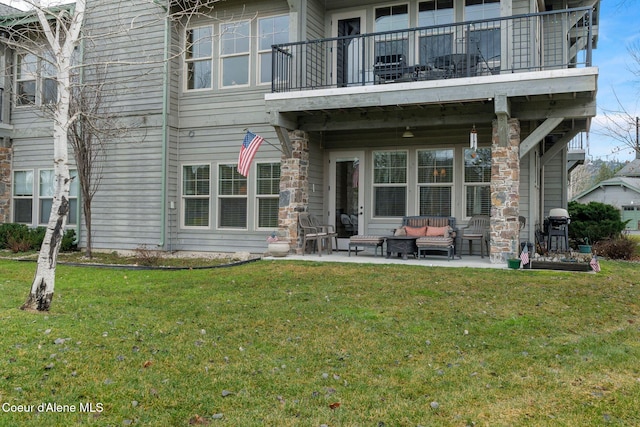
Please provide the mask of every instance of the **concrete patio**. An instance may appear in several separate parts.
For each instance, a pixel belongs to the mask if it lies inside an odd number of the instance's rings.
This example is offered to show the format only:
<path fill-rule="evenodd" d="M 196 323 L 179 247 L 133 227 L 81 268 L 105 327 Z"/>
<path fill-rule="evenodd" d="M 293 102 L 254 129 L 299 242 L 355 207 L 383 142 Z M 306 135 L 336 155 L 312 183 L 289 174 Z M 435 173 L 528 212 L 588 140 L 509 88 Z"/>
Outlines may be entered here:
<path fill-rule="evenodd" d="M 459 267 L 506 269 L 508 264 L 492 264 L 487 256 L 483 258 L 479 255 L 462 255 L 461 260 L 457 256 L 452 260 L 447 260 L 446 256 L 432 255 L 418 259 L 410 257 L 406 260 L 394 256 L 388 259 L 384 256 L 376 255 L 375 257 L 372 249 L 359 250 L 356 257 L 354 250 L 349 257 L 347 251 L 335 251 L 330 254 L 324 253 L 320 256 L 316 253 L 302 255 L 294 254 L 290 254 L 285 257 L 274 257 L 268 256 L 263 259 L 268 260 L 295 260 L 319 262 L 339 262 L 346 263 L 379 264 L 414 265 L 428 267 Z"/>

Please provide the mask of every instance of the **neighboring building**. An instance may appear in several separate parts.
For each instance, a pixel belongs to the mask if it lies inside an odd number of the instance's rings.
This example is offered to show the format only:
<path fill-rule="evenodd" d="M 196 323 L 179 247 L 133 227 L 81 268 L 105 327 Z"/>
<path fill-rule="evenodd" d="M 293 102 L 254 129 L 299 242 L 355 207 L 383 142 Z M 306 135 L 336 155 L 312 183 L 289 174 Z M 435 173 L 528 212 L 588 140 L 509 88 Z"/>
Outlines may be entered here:
<path fill-rule="evenodd" d="M 637 154 L 634 160 L 628 163 L 611 178 L 600 182 L 589 189 L 577 195 L 573 200 L 583 204 L 587 204 L 593 201 L 611 205 L 621 210 L 621 215 L 622 221 L 627 221 L 626 229 L 635 231 L 640 230 L 640 151 L 636 150 Z"/>
<path fill-rule="evenodd" d="M 595 113 L 598 70 L 590 61 L 598 36 L 599 0 L 417 0 L 395 1 L 327 0 L 228 0 L 214 4 L 212 13 L 184 13 L 180 19 L 157 19 L 167 14 L 158 1 L 113 2 L 89 0 L 84 33 L 99 37 L 83 50 L 85 63 L 110 62 L 109 79 L 119 90 L 113 109 L 144 132 L 144 136 L 109 145 L 102 184 L 94 199 L 93 240 L 96 249 L 131 249 L 144 245 L 164 250 L 233 251 L 264 252 L 266 236 L 277 229 L 299 246 L 297 212 L 308 210 L 339 229 L 342 242 L 349 234 L 339 221 L 343 213 L 355 219 L 360 234 L 389 234 L 405 215 L 454 215 L 462 226 L 474 214 L 491 214 L 491 262 L 504 262 L 518 236 L 533 241 L 535 229 L 551 208 L 567 207 L 568 142 L 587 129 Z M 33 108 L 46 101 L 46 75 L 20 72 L 34 59 L 18 50 L 7 55 L 5 87 L 34 88 L 29 103 L 11 96 L 11 116 L 2 129 L 12 168 L 5 195 L 10 204 L 5 220 L 36 225 L 46 223 L 52 165 L 51 127 Z M 236 172 L 238 153 L 246 128 L 273 144 L 262 144 L 247 179 Z M 527 217 L 527 226 L 520 235 L 518 216 Z M 189 2 L 170 2 L 173 8 L 189 8 Z M 77 208 L 72 222 L 77 228 L 82 222 Z M 477 134 L 477 147 L 470 147 L 470 134 Z"/>

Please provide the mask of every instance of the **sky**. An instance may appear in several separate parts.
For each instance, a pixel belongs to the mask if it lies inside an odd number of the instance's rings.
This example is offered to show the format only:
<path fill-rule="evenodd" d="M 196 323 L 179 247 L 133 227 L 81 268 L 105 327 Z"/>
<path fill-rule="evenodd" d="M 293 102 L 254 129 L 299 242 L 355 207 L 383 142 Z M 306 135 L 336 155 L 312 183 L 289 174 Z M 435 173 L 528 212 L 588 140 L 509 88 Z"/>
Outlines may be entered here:
<path fill-rule="evenodd" d="M 589 138 L 589 144 L 588 155 L 590 159 L 616 160 L 623 161 L 635 159 L 635 154 L 631 148 L 619 142 L 604 136 L 602 128 L 603 124 L 602 115 L 603 111 L 620 111 L 620 103 L 628 113 L 636 117 L 640 115 L 640 76 L 633 73 L 634 68 L 640 70 L 640 64 L 633 60 L 628 53 L 628 49 L 631 44 L 637 43 L 640 48 L 640 5 L 638 0 L 601 0 L 601 5 L 598 42 L 597 47 L 593 52 L 593 65 L 599 68 L 597 101 L 598 115 L 593 121 Z"/>
<path fill-rule="evenodd" d="M 640 0 L 601 0 L 598 44 L 593 53 L 593 65 L 599 68 L 597 102 L 598 116 L 593 120 L 588 138 L 587 156 L 592 160 L 596 159 L 626 161 L 635 159 L 635 153 L 630 147 L 605 135 L 602 113 L 608 110 L 609 116 L 616 117 L 611 112 L 620 111 L 620 104 L 631 116 L 640 116 L 640 74 L 635 76 L 633 69 L 640 71 L 640 63 L 635 62 L 628 53 L 629 46 L 636 42 L 640 50 Z M 18 0 L 0 0 L 0 2 L 24 9 L 24 3 Z"/>

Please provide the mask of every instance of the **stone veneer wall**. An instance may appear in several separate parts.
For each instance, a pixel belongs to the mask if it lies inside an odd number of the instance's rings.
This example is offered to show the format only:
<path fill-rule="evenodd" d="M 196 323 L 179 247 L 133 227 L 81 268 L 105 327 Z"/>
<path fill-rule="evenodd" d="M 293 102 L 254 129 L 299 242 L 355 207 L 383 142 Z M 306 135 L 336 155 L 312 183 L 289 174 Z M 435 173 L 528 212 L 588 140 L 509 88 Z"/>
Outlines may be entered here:
<path fill-rule="evenodd" d="M 11 147 L 6 147 L 0 144 L 0 223 L 5 223 L 9 222 L 11 217 L 10 213 L 11 205 L 10 206 L 11 198 L 11 153 L 12 155 Z"/>
<path fill-rule="evenodd" d="M 296 130 L 289 133 L 289 137 L 292 145 L 292 157 L 288 158 L 283 155 L 281 161 L 280 195 L 279 204 L 279 229 L 282 239 L 288 241 L 290 245 L 297 253 L 301 253 L 301 238 L 298 226 L 298 216 L 299 212 L 305 211 L 309 202 L 309 189 L 308 176 L 309 162 L 308 135 L 302 131 Z"/>
<path fill-rule="evenodd" d="M 492 263 L 503 263 L 515 252 L 515 256 L 519 257 L 517 245 L 519 245 L 519 208 L 520 160 L 519 154 L 520 136 L 520 125 L 518 119 L 511 119 L 507 121 L 508 129 L 508 137 L 505 145 L 500 143 L 498 121 L 493 121 L 492 143 L 491 196 L 491 226 L 490 230 L 491 242 L 491 252 L 490 257 Z"/>

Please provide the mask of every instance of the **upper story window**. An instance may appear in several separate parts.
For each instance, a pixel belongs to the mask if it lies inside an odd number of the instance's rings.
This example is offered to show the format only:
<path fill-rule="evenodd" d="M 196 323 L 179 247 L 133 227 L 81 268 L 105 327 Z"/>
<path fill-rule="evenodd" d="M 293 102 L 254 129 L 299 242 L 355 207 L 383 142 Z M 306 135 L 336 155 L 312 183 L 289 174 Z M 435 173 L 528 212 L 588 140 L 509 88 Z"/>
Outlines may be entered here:
<path fill-rule="evenodd" d="M 500 17 L 500 0 L 465 0 L 465 7 L 464 11 L 465 15 L 465 21 L 489 19 Z"/>
<path fill-rule="evenodd" d="M 212 27 L 207 26 L 187 30 L 186 35 L 185 63 L 187 70 L 187 89 L 204 89 L 212 87 L 212 63 L 213 59 L 212 36 Z"/>
<path fill-rule="evenodd" d="M 393 64 L 406 65 L 409 52 L 409 42 L 405 33 L 377 35 L 375 39 L 375 52 L 376 62 L 382 62 L 388 64 Z M 375 10 L 375 32 L 383 32 L 407 29 L 409 26 L 408 4 L 397 5 L 377 8 Z"/>
<path fill-rule="evenodd" d="M 55 60 L 51 52 L 47 52 L 44 56 L 41 61 L 42 89 L 41 95 L 43 104 L 53 104 L 57 103 L 58 90 L 57 85 L 57 74 Z"/>
<path fill-rule="evenodd" d="M 16 105 L 35 105 L 36 101 L 36 95 L 38 60 L 35 54 L 29 53 L 25 53 L 17 55 L 17 76 Z"/>
<path fill-rule="evenodd" d="M 249 85 L 250 47 L 250 40 L 251 30 L 250 21 L 240 21 L 238 22 L 222 24 L 220 41 L 221 73 L 222 87 L 245 85 Z"/>
<path fill-rule="evenodd" d="M 429 0 L 427 1 L 423 1 L 419 3 L 418 25 L 419 27 L 441 25 L 446 24 L 450 24 L 454 22 L 454 15 L 453 0 Z"/>
<path fill-rule="evenodd" d="M 406 4 L 376 8 L 375 11 L 375 31 L 380 32 L 398 30 L 407 29 L 409 25 L 408 5 Z"/>
<path fill-rule="evenodd" d="M 272 53 L 271 46 L 277 44 L 289 43 L 289 18 L 287 15 L 277 16 L 258 19 L 258 27 L 259 45 L 258 49 L 259 73 L 259 83 L 271 83 L 272 77 Z M 283 81 L 289 76 L 283 74 L 287 69 L 277 71 L 279 79 Z"/>

